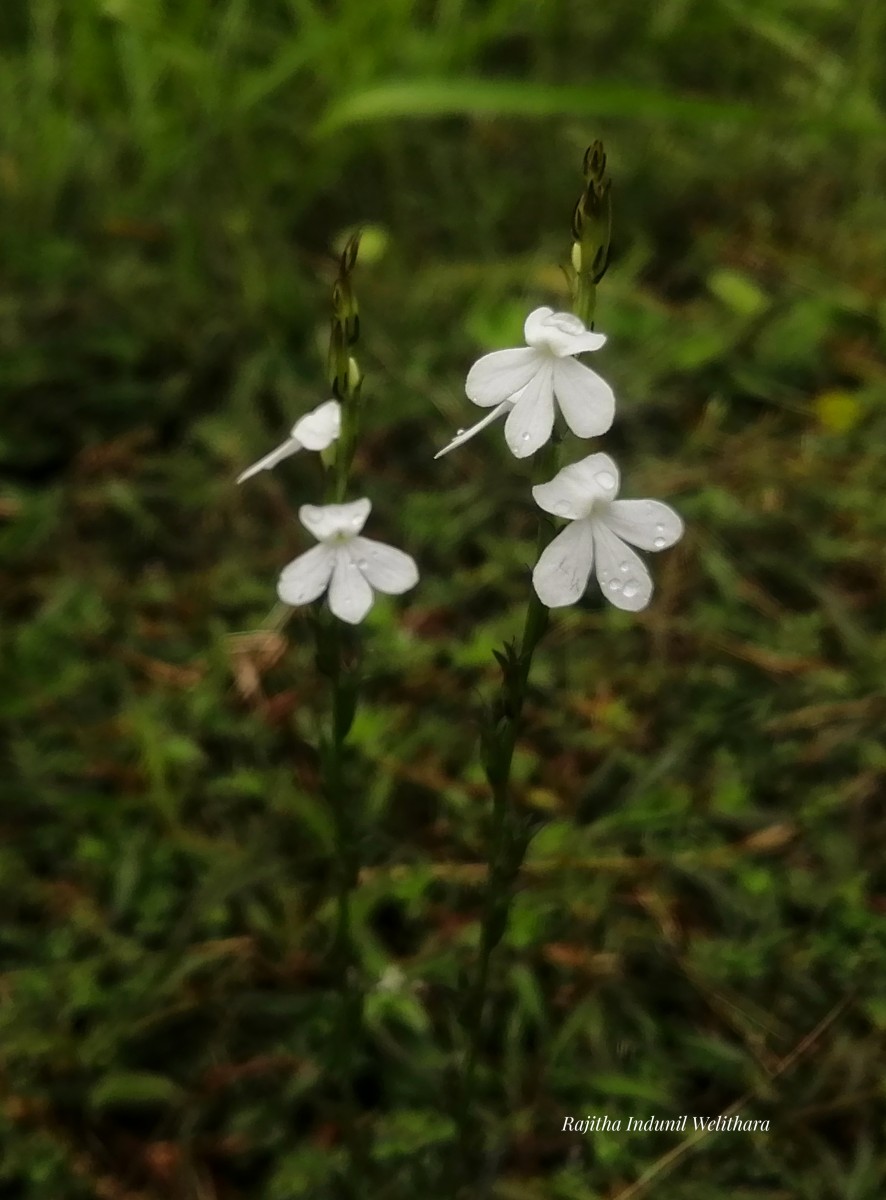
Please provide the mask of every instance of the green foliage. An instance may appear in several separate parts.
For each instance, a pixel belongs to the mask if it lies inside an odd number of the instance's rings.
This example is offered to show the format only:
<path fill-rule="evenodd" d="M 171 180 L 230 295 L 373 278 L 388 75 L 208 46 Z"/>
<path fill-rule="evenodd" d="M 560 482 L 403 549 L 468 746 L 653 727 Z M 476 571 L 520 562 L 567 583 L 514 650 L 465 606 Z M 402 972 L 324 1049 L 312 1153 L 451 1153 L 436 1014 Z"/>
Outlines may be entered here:
<path fill-rule="evenodd" d="M 502 675 L 491 652 L 519 637 L 535 531 L 525 474 L 492 429 L 437 465 L 431 455 L 472 412 L 461 391 L 465 369 L 479 352 L 513 343 L 530 303 L 566 303 L 570 223 L 585 145 L 604 139 L 613 181 L 613 262 L 599 289 L 597 323 L 610 337 L 598 363 L 622 402 L 612 441 L 629 493 L 670 499 L 688 522 L 685 542 L 655 563 L 656 600 L 639 619 L 586 602 L 555 615 L 534 663 L 512 778 L 533 837 L 498 954 L 475 1113 L 489 1165 L 477 1188 L 504 1200 L 613 1198 L 653 1171 L 634 1196 L 873 1199 L 883 1178 L 884 749 L 884 274 L 883 6 L 768 0 L 636 5 L 455 0 L 40 0 L 0 4 L 0 818 L 0 1191 L 30 1200 L 332 1197 L 347 1157 L 330 1065 L 331 818 L 318 790 L 325 689 L 312 654 L 308 617 L 273 612 L 276 572 L 303 546 L 291 507 L 314 497 L 315 475 L 298 458 L 238 491 L 231 480 L 324 396 L 329 287 L 349 233 L 371 225 L 359 286 L 366 428 L 355 462 L 372 487 L 376 535 L 413 552 L 424 577 L 410 598 L 377 604 L 367 624 L 366 697 L 351 728 L 365 867 L 353 904 L 368 1030 L 353 1063 L 368 1156 L 366 1196 L 451 1195 L 453 1068 L 466 1049 L 456 1017 L 477 948 L 489 800 L 477 746 L 481 716 Z M 656 1174 L 674 1134 L 562 1134 L 563 1117 L 717 1114 L 745 1095 L 745 1115 L 770 1118 L 770 1134 L 713 1134 Z M 786 1059 L 829 1012 L 835 1019 L 793 1062 Z"/>

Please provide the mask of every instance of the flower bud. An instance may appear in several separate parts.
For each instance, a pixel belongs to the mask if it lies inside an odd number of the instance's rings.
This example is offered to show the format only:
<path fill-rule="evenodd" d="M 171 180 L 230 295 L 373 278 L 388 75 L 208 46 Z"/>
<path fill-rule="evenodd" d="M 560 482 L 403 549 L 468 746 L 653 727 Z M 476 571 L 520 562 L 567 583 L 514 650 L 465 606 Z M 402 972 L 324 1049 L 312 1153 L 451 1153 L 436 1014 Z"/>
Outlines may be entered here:
<path fill-rule="evenodd" d="M 611 212 L 610 181 L 606 174 L 606 156 L 602 143 L 596 140 L 586 151 L 583 162 L 585 187 L 576 204 L 572 219 L 573 246 L 572 263 L 575 272 L 573 304 L 575 312 L 588 327 L 592 329 L 597 285 L 608 267 L 611 229 Z"/>
<path fill-rule="evenodd" d="M 352 355 L 348 360 L 348 373 L 347 377 L 348 383 L 348 392 L 352 395 L 357 391 L 362 381 L 362 373 L 354 357 Z"/>

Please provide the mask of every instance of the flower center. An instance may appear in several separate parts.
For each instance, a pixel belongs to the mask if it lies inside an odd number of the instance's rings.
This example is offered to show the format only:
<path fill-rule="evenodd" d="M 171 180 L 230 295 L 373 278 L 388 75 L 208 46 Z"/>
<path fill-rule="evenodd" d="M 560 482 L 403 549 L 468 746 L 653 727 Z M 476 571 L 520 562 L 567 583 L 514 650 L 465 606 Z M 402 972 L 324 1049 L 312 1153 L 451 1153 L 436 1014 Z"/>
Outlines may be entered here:
<path fill-rule="evenodd" d="M 604 519 L 610 507 L 611 501 L 607 496 L 597 496 L 587 502 L 585 514 L 585 519 L 594 518 L 602 518 Z"/>

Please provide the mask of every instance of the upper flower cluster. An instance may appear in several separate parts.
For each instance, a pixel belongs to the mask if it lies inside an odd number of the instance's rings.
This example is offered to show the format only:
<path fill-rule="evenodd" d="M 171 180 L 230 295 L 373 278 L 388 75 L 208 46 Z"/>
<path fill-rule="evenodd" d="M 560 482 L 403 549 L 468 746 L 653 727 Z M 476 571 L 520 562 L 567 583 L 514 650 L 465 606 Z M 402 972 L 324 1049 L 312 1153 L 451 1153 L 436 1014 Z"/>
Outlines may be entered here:
<path fill-rule="evenodd" d="M 683 521 L 669 506 L 655 500 L 618 500 L 619 470 L 606 454 L 594 454 L 561 470 L 550 482 L 533 487 L 535 502 L 546 511 L 571 522 L 546 546 L 532 574 L 536 593 L 548 608 L 574 604 L 584 593 L 593 570 L 604 596 L 619 608 L 635 612 L 647 607 L 654 587 L 644 563 L 627 543 L 652 552 L 671 546 L 683 535 Z M 501 415 L 507 414 L 504 438 L 516 458 L 533 454 L 551 438 L 557 406 L 571 432 L 584 439 L 605 433 L 614 421 L 615 401 L 613 391 L 600 376 L 576 359 L 577 355 L 602 348 L 606 337 L 588 329 L 577 316 L 543 307 L 530 312 L 524 326 L 525 347 L 497 351 L 479 358 L 467 375 L 465 390 L 470 401 L 493 410 L 472 428 L 461 432 L 434 457 L 438 458 L 466 442 Z"/>

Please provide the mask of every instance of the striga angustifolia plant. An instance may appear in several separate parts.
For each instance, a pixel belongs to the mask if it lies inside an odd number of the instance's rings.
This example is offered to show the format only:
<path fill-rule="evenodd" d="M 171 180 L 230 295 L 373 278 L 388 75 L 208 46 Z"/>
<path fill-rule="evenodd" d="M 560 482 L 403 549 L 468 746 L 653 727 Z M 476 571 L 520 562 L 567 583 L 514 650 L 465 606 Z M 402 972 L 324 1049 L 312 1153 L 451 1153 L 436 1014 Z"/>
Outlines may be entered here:
<path fill-rule="evenodd" d="M 464 1049 L 455 1090 L 455 1112 L 461 1153 L 452 1173 L 471 1197 L 483 1156 L 483 1126 L 476 1108 L 479 1097 L 478 1065 L 486 1034 L 493 956 L 506 931 L 515 884 L 533 833 L 532 821 L 517 807 L 511 785 L 511 773 L 533 658 L 549 624 L 549 610 L 576 603 L 583 595 L 594 572 L 602 595 L 619 609 L 635 612 L 647 607 L 653 592 L 652 576 L 631 546 L 658 552 L 681 538 L 684 524 L 674 510 L 657 500 L 618 500 L 620 471 L 610 456 L 599 452 L 560 468 L 560 438 L 555 426 L 557 410 L 574 436 L 588 438 L 605 434 L 614 420 L 616 399 L 609 385 L 577 356 L 603 348 L 607 338 L 594 330 L 597 287 L 610 262 L 611 194 L 603 145 L 596 141 L 586 152 L 583 164 L 584 186 L 573 213 L 570 281 L 573 307 L 571 314 L 540 306 L 528 314 L 524 328 L 526 347 L 496 351 L 480 358 L 468 372 L 464 392 L 474 404 L 492 409 L 477 425 L 458 433 L 435 457 L 460 447 L 503 415 L 505 442 L 515 458 L 522 459 L 541 451 L 542 468 L 532 493 L 538 507 L 564 525 L 540 518 L 537 539 L 537 554 L 521 637 L 494 653 L 501 670 L 500 688 L 483 718 L 480 749 L 492 801 L 478 957 L 460 1010 Z"/>
<path fill-rule="evenodd" d="M 364 984 L 352 914 L 352 898 L 358 883 L 363 835 L 362 809 L 347 744 L 360 697 L 360 669 L 353 627 L 363 621 L 373 605 L 375 592 L 398 595 L 416 586 L 420 574 L 413 558 L 403 551 L 362 535 L 373 505 L 367 497 L 347 500 L 362 408 L 362 373 L 353 352 L 359 338 L 360 324 L 352 277 L 360 244 L 358 233 L 345 244 L 333 289 L 327 378 L 334 396 L 297 420 L 288 439 L 239 475 L 240 483 L 305 449 L 319 452 L 327 471 L 321 504 L 303 503 L 297 511 L 301 525 L 318 541 L 281 570 L 277 586 L 278 598 L 287 606 L 315 605 L 309 619 L 313 630 L 317 668 L 329 684 L 331 716 L 319 747 L 322 788 L 333 819 L 336 857 L 332 869 L 335 915 L 328 965 L 337 993 L 336 1011 L 331 1015 L 330 1060 L 349 1155 L 340 1182 L 344 1198 L 362 1197 L 371 1171 L 371 1156 L 359 1117 L 354 1088 L 364 1031 Z"/>
<path fill-rule="evenodd" d="M 491 411 L 473 427 L 456 435 L 435 457 L 454 451 L 503 416 L 505 444 L 517 460 L 537 454 L 540 470 L 531 494 L 544 515 L 539 519 L 534 566 L 521 636 L 494 653 L 501 671 L 500 687 L 482 718 L 480 757 L 491 794 L 486 879 L 481 908 L 479 950 L 460 1002 L 462 1050 L 455 1080 L 454 1111 L 460 1153 L 449 1161 L 453 1194 L 470 1195 L 484 1154 L 483 1124 L 478 1115 L 480 1053 L 485 1040 L 494 955 L 507 927 L 515 884 L 534 831 L 532 821 L 514 800 L 511 777 L 533 659 L 550 623 L 550 610 L 579 602 L 594 576 L 606 601 L 633 613 L 647 606 L 654 590 L 649 570 L 633 548 L 659 552 L 682 537 L 683 521 L 668 505 L 652 499 L 619 499 L 620 471 L 611 457 L 599 451 L 562 466 L 558 413 L 573 436 L 590 439 L 608 432 L 617 408 L 612 388 L 579 356 L 602 350 L 607 338 L 594 329 L 596 289 L 608 266 L 611 219 L 609 182 L 602 145 L 595 143 L 584 156 L 584 188 L 574 211 L 571 271 L 572 313 L 541 306 L 530 311 L 524 323 L 525 346 L 484 354 L 469 370 L 464 388 L 470 401 Z M 327 471 L 322 503 L 300 504 L 299 522 L 317 541 L 281 570 L 276 591 L 286 606 L 310 605 L 318 671 L 329 683 L 331 719 L 319 746 L 322 784 L 335 829 L 334 895 L 335 922 L 328 962 L 339 996 L 331 1028 L 333 1074 L 349 1151 L 341 1183 L 345 1197 L 364 1195 L 372 1158 L 359 1117 L 354 1084 L 363 1039 L 365 992 L 352 918 L 352 901 L 359 879 L 363 830 L 347 745 L 359 698 L 360 678 L 354 631 L 371 609 L 377 592 L 397 596 L 415 587 L 419 577 L 415 561 L 406 552 L 363 535 L 373 506 L 367 497 L 349 498 L 362 404 L 362 374 L 353 352 L 361 330 L 352 279 L 359 243 L 357 235 L 344 246 L 334 286 L 327 375 L 333 396 L 297 420 L 286 440 L 239 475 L 240 483 L 304 450 L 317 452 Z"/>

